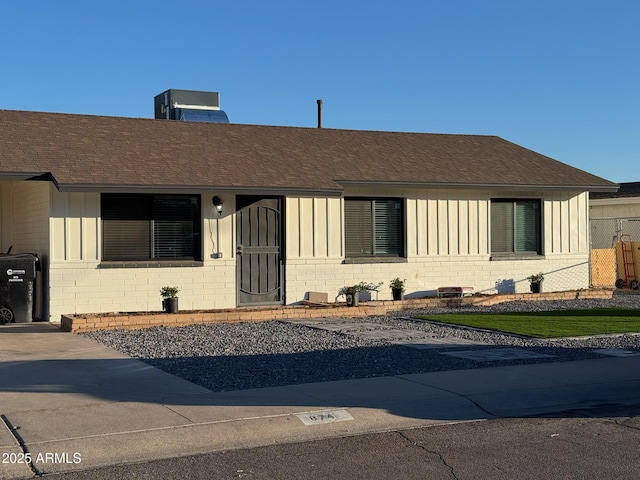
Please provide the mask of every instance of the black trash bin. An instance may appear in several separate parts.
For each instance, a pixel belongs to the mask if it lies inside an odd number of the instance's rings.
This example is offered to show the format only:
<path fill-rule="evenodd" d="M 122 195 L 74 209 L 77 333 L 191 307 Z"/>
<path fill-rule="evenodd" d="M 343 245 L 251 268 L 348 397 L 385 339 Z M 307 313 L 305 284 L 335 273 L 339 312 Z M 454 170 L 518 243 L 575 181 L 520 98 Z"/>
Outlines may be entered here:
<path fill-rule="evenodd" d="M 34 289 L 38 259 L 37 255 L 27 254 L 0 254 L 0 324 L 13 322 L 24 323 L 33 321 L 34 299 Z"/>

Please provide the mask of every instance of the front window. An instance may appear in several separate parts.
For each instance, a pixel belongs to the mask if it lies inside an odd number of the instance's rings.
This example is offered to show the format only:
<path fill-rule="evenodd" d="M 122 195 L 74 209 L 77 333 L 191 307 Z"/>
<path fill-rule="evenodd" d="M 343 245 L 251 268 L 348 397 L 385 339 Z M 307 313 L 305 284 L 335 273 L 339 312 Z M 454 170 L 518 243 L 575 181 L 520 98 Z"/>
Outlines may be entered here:
<path fill-rule="evenodd" d="M 175 260 L 201 260 L 201 232 L 200 195 L 106 194 L 102 194 L 101 201 L 103 240 L 103 260 L 108 261 Z"/>
<path fill-rule="evenodd" d="M 345 198 L 345 245 L 347 257 L 388 256 L 400 257 L 404 255 L 404 228 L 403 203 L 401 199 L 377 199 Z"/>
<path fill-rule="evenodd" d="M 493 199 L 491 203 L 491 253 L 499 255 L 504 254 L 542 254 L 541 230 L 541 205 L 539 200 L 531 200 Z"/>

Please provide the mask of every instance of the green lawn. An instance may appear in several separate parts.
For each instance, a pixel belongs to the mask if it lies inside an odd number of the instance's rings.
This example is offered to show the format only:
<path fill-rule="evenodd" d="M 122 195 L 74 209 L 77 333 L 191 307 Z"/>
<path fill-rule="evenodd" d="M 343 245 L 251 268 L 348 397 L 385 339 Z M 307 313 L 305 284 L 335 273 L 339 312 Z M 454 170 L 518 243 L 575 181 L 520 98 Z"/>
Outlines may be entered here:
<path fill-rule="evenodd" d="M 619 333 L 640 332 L 640 309 L 608 308 L 601 309 L 548 311 L 540 312 L 501 313 L 500 314 L 486 313 L 441 314 L 417 317 L 422 319 L 518 334 L 532 337 L 545 338 L 567 337 Z"/>

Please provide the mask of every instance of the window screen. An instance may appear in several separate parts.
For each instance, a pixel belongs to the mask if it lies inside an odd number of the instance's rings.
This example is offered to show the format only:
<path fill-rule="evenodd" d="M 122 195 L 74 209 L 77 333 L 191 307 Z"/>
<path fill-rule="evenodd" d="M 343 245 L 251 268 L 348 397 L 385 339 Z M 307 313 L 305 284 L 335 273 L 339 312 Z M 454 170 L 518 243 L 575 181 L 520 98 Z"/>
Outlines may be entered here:
<path fill-rule="evenodd" d="M 491 202 L 491 252 L 495 254 L 522 253 L 530 253 L 541 254 L 541 209 L 539 200 L 508 200 L 498 199 Z"/>
<path fill-rule="evenodd" d="M 403 206 L 402 199 L 362 199 L 346 198 L 345 203 L 345 245 L 347 257 L 376 256 L 402 256 L 404 239 L 403 231 L 404 227 Z"/>
<path fill-rule="evenodd" d="M 157 195 L 135 194 L 103 194 L 101 200 L 103 235 L 103 260 L 128 261 L 162 259 L 188 259 L 197 260 L 201 259 L 200 197 L 196 195 Z"/>

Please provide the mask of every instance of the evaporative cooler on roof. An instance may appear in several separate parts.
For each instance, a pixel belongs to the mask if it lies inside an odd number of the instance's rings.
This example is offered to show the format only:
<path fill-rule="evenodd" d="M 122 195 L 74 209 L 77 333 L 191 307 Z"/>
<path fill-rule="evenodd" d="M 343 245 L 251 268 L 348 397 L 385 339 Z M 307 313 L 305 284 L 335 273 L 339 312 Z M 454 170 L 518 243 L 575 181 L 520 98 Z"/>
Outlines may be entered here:
<path fill-rule="evenodd" d="M 229 120 L 225 112 L 220 109 L 219 96 L 219 92 L 208 92 L 170 89 L 154 97 L 154 104 L 155 118 L 159 119 L 213 123 L 229 123 Z"/>

